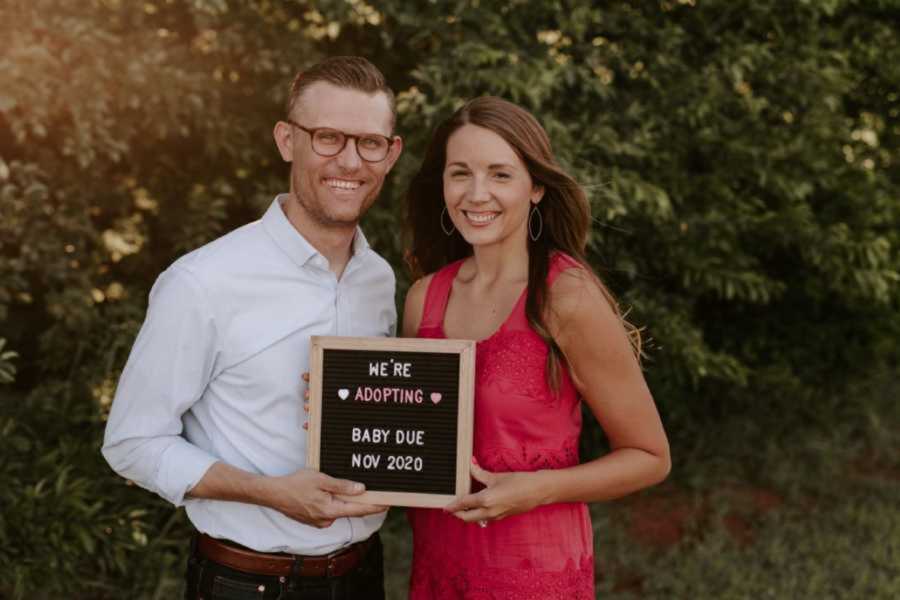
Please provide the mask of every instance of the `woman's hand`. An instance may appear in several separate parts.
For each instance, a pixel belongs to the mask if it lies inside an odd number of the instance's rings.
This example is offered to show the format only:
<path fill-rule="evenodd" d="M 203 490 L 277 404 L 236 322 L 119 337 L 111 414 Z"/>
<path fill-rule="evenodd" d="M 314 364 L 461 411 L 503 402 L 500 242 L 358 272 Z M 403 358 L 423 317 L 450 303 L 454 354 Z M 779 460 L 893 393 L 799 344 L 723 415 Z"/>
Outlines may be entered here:
<path fill-rule="evenodd" d="M 480 467 L 473 459 L 471 470 L 472 477 L 486 486 L 483 490 L 458 498 L 443 509 L 466 522 L 487 522 L 526 512 L 547 502 L 550 486 L 547 481 L 547 471 L 528 472 L 515 472 L 493 473 Z"/>

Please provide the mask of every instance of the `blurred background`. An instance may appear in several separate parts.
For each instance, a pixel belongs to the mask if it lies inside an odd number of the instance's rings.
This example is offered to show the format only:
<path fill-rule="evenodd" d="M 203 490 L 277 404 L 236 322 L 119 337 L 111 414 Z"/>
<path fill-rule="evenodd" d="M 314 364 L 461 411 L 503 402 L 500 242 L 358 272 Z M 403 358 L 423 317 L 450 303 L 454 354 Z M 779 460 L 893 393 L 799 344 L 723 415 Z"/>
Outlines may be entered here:
<path fill-rule="evenodd" d="M 588 191 L 594 218 L 588 257 L 647 338 L 644 368 L 671 439 L 674 468 L 666 483 L 634 497 L 593 506 L 598 598 L 900 598 L 900 250 L 900 0 L 656 0 L 643 2 L 568 0 L 383 0 L 3 0 L 0 10 L 0 371 L 0 598 L 176 598 L 179 591 L 189 529 L 182 512 L 112 474 L 99 453 L 105 417 L 155 277 L 176 257 L 260 215 L 275 194 L 287 190 L 287 172 L 270 137 L 295 72 L 327 55 L 360 54 L 379 65 L 398 94 L 399 124 L 407 147 L 379 201 L 362 224 L 372 245 L 395 265 L 400 303 L 410 280 L 403 261 L 403 193 L 433 126 L 469 97 L 492 93 L 522 104 L 542 121 L 561 160 Z M 394 509 L 385 528 L 389 598 L 404 598 L 411 547 L 403 511 Z M 605 450 L 602 432 L 590 426 L 582 443 L 585 460 Z"/>

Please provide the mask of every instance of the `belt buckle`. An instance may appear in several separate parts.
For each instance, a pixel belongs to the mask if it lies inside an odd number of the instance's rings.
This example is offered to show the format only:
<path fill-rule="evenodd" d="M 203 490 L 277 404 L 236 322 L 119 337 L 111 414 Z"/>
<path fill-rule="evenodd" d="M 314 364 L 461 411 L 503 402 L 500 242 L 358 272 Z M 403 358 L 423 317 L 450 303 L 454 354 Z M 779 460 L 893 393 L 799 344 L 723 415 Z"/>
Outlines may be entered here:
<path fill-rule="evenodd" d="M 301 555 L 293 554 L 293 562 L 291 566 L 291 572 L 290 576 L 292 581 L 298 581 L 300 580 L 305 557 Z"/>
<path fill-rule="evenodd" d="M 329 556 L 327 559 L 326 564 L 325 574 L 326 578 L 331 578 L 335 576 L 334 572 L 336 568 L 338 555 L 333 556 Z"/>
<path fill-rule="evenodd" d="M 358 549 L 359 542 L 357 542 L 341 549 L 335 551 L 325 556 L 326 562 L 326 577 L 330 578 L 335 576 L 335 571 L 338 566 L 338 560 L 342 557 Z"/>

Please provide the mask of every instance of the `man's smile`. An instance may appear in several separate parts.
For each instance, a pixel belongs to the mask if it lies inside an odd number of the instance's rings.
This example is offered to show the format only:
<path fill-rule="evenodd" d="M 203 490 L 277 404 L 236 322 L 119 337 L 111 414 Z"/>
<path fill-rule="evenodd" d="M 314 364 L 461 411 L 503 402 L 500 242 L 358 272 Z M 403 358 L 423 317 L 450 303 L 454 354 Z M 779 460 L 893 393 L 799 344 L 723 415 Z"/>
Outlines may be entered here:
<path fill-rule="evenodd" d="M 363 182 L 359 180 L 355 180 L 335 178 L 324 178 L 323 181 L 329 188 L 336 190 L 355 190 L 361 186 Z"/>

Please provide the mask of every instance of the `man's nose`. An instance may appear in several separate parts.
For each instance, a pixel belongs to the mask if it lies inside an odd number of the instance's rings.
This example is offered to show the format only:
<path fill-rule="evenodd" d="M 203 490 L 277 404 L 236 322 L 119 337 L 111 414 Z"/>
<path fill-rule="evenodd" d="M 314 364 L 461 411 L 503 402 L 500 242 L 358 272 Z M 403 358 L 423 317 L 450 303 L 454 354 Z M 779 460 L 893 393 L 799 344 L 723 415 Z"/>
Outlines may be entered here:
<path fill-rule="evenodd" d="M 362 160 L 358 152 L 356 138 L 347 138 L 346 144 L 342 150 L 337 156 L 336 159 L 339 166 L 347 170 L 357 170 L 362 164 Z"/>

